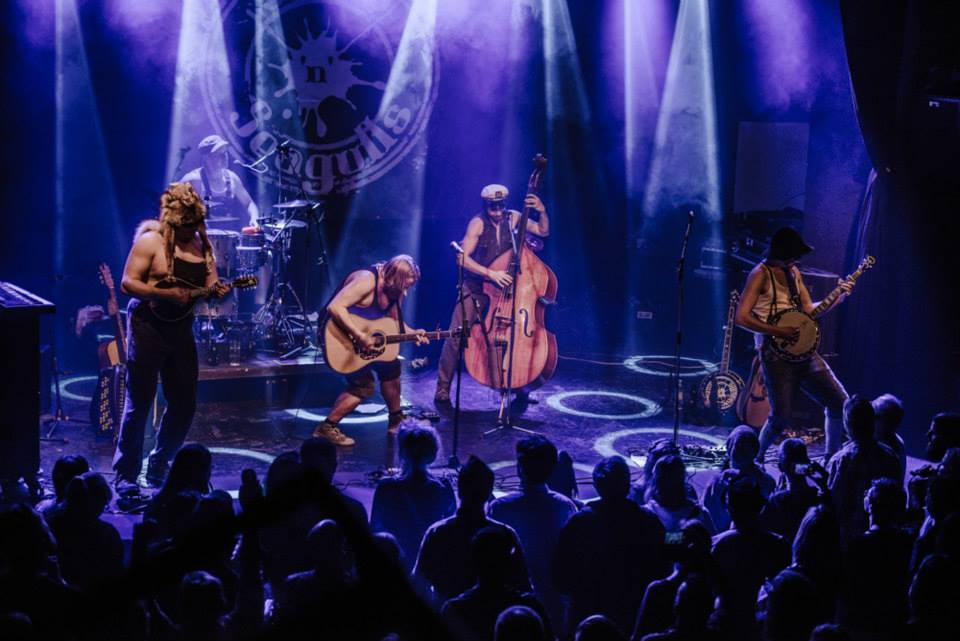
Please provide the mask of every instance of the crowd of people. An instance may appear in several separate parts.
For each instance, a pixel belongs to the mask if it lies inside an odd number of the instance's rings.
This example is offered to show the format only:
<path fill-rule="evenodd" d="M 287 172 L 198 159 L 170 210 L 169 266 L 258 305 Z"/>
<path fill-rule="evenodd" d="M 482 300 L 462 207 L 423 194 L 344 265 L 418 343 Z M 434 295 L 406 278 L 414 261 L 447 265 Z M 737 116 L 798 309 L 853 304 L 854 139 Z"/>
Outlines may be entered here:
<path fill-rule="evenodd" d="M 846 443 L 824 466 L 812 461 L 802 440 L 789 438 L 780 442 L 776 478 L 757 459 L 761 445 L 754 429 L 739 426 L 729 436 L 725 469 L 699 495 L 689 480 L 682 455 L 670 441 L 654 441 L 636 480 L 624 458 L 611 456 L 595 464 L 592 479 L 598 498 L 582 503 L 564 471 L 571 460 L 542 435 L 523 437 L 515 447 L 520 490 L 493 498 L 495 475 L 481 459 L 472 456 L 451 480 L 431 473 L 439 439 L 430 425 L 404 423 L 396 438 L 403 472 L 376 487 L 371 512 L 336 487 L 337 446 L 316 437 L 275 458 L 262 482 L 251 469 L 243 471 L 238 506 L 228 493 L 210 488 L 213 459 L 205 446 L 191 443 L 178 450 L 162 489 L 150 500 L 127 553 L 118 531 L 102 517 L 111 499 L 111 486 L 78 455 L 60 458 L 52 473 L 56 497 L 40 505 L 12 504 L 0 509 L 0 638 L 285 639 L 653 640 L 678 639 L 949 639 L 960 627 L 960 414 L 937 414 L 928 433 L 928 465 L 907 474 L 902 440 L 895 434 L 904 411 L 894 396 L 872 401 L 854 396 L 843 407 Z"/>

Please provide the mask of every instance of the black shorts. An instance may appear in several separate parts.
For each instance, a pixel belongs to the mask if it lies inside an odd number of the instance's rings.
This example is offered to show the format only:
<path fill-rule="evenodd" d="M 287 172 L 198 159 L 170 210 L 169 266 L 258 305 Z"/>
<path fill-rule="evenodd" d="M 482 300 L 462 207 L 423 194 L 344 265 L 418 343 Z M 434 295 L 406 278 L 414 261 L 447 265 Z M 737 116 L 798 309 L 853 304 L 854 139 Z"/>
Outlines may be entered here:
<path fill-rule="evenodd" d="M 353 395 L 362 398 L 367 398 L 373 395 L 375 390 L 374 381 L 375 372 L 381 383 L 399 378 L 401 374 L 401 366 L 399 358 L 391 361 L 377 361 L 352 374 L 346 376 L 348 386 L 347 391 Z"/>

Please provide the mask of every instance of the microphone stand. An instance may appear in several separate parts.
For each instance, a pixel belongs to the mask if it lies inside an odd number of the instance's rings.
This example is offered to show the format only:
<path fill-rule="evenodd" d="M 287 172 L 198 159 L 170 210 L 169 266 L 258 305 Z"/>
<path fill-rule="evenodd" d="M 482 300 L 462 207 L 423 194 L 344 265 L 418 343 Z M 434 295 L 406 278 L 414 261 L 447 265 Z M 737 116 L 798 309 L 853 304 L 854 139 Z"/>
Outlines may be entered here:
<path fill-rule="evenodd" d="M 457 252 L 458 272 L 457 290 L 461 316 L 461 334 L 459 338 L 454 411 L 453 424 L 453 434 L 452 453 L 448 461 L 448 468 L 460 470 L 461 464 L 458 457 L 459 431 L 461 406 L 461 385 L 465 351 L 469 337 L 469 324 L 466 313 L 464 285 L 464 254 L 462 249 L 454 242 L 454 248 Z"/>
<path fill-rule="evenodd" d="M 673 445 L 678 446 L 680 418 L 681 391 L 680 380 L 680 356 L 682 341 L 682 320 L 684 301 L 684 281 L 686 254 L 694 217 L 694 213 L 691 209 L 688 213 L 687 223 L 682 243 L 681 251 L 677 267 L 678 292 L 677 297 L 677 325 L 675 343 L 673 380 L 674 410 Z"/>

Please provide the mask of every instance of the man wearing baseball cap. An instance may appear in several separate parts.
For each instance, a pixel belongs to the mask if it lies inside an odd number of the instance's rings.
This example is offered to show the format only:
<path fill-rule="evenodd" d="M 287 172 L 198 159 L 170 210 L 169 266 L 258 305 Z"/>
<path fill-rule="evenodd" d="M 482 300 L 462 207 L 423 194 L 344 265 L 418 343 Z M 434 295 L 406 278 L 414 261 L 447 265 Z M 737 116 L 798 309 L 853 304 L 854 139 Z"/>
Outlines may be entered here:
<path fill-rule="evenodd" d="M 501 184 L 489 184 L 481 190 L 482 211 L 471 218 L 461 244 L 463 251 L 462 258 L 465 271 L 464 282 L 464 305 L 455 304 L 451 320 L 450 329 L 459 328 L 463 323 L 461 309 L 465 310 L 467 322 L 472 325 L 483 313 L 490 299 L 483 293 L 483 281 L 490 281 L 503 288 L 511 284 L 511 277 L 506 271 L 489 269 L 489 265 L 502 254 L 513 248 L 512 237 L 521 216 L 519 211 L 506 209 L 506 199 L 509 194 L 508 188 Z M 435 402 L 441 404 L 449 404 L 451 383 L 457 364 L 460 339 L 453 338 L 445 341 L 439 363 Z M 536 223 L 530 218 L 527 222 L 527 231 L 541 237 L 549 236 L 549 219 L 544 205 L 537 195 L 529 194 L 524 201 L 524 206 L 534 209 L 540 215 Z"/>
<path fill-rule="evenodd" d="M 201 166 L 185 174 L 180 182 L 189 182 L 203 199 L 208 209 L 207 226 L 211 228 L 230 230 L 238 232 L 245 226 L 256 227 L 259 216 L 259 211 L 237 174 L 228 168 L 229 154 L 229 143 L 219 135 L 214 134 L 206 137 L 198 143 L 197 150 L 201 158 Z"/>

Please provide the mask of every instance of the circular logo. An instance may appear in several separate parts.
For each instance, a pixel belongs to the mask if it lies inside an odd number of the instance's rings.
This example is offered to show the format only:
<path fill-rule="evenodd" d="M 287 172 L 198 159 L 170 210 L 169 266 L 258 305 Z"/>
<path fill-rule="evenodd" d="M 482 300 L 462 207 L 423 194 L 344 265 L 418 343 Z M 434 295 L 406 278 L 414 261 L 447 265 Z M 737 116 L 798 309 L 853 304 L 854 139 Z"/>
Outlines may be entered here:
<path fill-rule="evenodd" d="M 423 133 L 436 96 L 438 72 L 437 50 L 430 21 L 420 18 L 407 0 L 377 3 L 359 3 L 346 0 L 290 0 L 273 5 L 252 0 L 232 0 L 221 11 L 232 101 L 218 95 L 224 86 L 222 52 L 213 37 L 205 45 L 201 72 L 204 104 L 215 131 L 231 143 L 234 153 L 246 164 L 270 155 L 258 168 L 264 181 L 285 186 L 314 198 L 351 192 L 382 177 L 412 150 Z"/>

